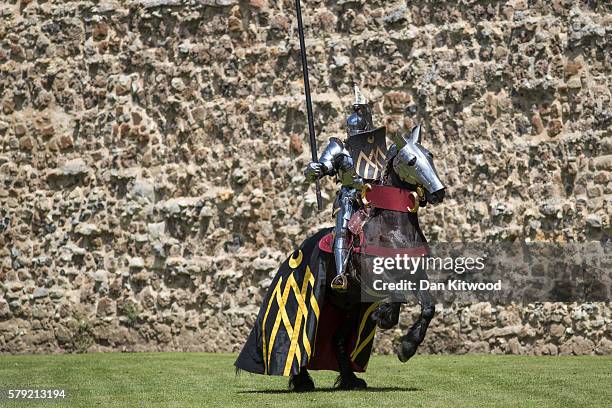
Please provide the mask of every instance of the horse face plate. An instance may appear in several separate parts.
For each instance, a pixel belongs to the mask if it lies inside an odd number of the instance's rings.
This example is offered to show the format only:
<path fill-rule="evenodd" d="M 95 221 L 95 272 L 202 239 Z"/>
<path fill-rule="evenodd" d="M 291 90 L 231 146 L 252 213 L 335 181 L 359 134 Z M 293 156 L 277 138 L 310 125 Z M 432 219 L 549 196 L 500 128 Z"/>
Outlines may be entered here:
<path fill-rule="evenodd" d="M 433 162 L 433 155 L 426 148 L 421 145 L 421 128 L 417 125 L 410 134 L 397 141 L 399 150 L 393 161 L 393 167 L 395 171 L 401 179 L 410 184 L 423 187 L 426 191 L 427 201 L 433 204 L 441 202 L 444 197 L 444 186 L 440 180 Z"/>

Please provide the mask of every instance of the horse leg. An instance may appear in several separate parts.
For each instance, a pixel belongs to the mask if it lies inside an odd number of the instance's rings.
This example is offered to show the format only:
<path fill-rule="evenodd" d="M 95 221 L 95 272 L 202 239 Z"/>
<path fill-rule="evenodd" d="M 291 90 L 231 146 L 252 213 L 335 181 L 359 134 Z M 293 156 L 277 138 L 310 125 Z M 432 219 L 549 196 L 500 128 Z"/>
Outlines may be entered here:
<path fill-rule="evenodd" d="M 406 362 L 415 354 L 418 347 L 424 339 L 429 324 L 435 313 L 435 305 L 429 291 L 417 290 L 416 292 L 416 296 L 421 308 L 420 316 L 410 329 L 407 334 L 400 339 L 401 342 L 398 353 L 398 357 L 401 362 Z"/>
<path fill-rule="evenodd" d="M 333 337 L 333 343 L 338 364 L 339 374 L 335 384 L 337 388 L 343 390 L 364 389 L 367 387 L 367 383 L 362 379 L 358 378 L 352 370 L 348 353 L 346 349 L 346 342 L 351 330 L 355 324 L 355 314 L 349 312 L 343 322 L 337 330 Z"/>
<path fill-rule="evenodd" d="M 399 320 L 399 315 L 401 303 L 397 302 L 390 302 L 388 303 L 382 303 L 372 314 L 372 319 L 376 322 L 378 327 L 385 330 L 393 327 L 398 324 Z"/>
<path fill-rule="evenodd" d="M 307 367 L 302 367 L 299 373 L 295 375 L 291 375 L 289 379 L 289 389 L 295 392 L 309 392 L 314 390 L 315 386 L 313 381 L 306 368 Z"/>

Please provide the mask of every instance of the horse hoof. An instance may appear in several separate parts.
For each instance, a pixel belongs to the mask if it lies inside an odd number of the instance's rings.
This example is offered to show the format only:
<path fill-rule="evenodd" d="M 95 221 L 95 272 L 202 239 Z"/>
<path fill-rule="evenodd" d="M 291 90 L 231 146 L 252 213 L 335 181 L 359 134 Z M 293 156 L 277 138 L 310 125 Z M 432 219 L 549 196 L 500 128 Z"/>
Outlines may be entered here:
<path fill-rule="evenodd" d="M 290 376 L 289 383 L 289 389 L 294 392 L 310 392 L 314 390 L 315 386 L 313 381 L 308 372 L 303 371 L 298 374 Z"/>
<path fill-rule="evenodd" d="M 403 363 L 407 362 L 409 359 L 415 355 L 417 349 L 416 345 L 410 342 L 402 342 L 397 353 L 399 360 Z"/>
<path fill-rule="evenodd" d="M 385 330 L 392 328 L 398 322 L 393 319 L 391 307 L 387 304 L 383 304 L 376 309 L 372 314 L 372 318 L 376 323 L 379 328 Z"/>
<path fill-rule="evenodd" d="M 354 386 L 353 389 L 365 389 L 367 388 L 367 384 L 365 380 L 361 379 L 362 378 L 355 377 L 353 385 Z"/>
<path fill-rule="evenodd" d="M 366 381 L 362 379 L 357 377 L 357 376 L 353 374 L 349 376 L 339 376 L 336 382 L 337 389 L 342 390 L 359 390 L 366 389 L 367 385 Z"/>

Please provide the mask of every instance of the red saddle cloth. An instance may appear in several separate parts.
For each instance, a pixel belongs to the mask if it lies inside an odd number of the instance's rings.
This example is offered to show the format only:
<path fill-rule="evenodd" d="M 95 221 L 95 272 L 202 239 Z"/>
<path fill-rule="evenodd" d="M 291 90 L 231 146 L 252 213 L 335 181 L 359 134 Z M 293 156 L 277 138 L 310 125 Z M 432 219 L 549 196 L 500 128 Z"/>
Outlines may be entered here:
<path fill-rule="evenodd" d="M 359 245 L 352 248 L 352 251 L 356 253 L 362 253 L 368 255 L 382 257 L 393 257 L 397 255 L 407 255 L 411 257 L 425 256 L 428 252 L 425 246 L 406 248 L 394 248 L 375 246 L 368 245 L 364 246 Z M 319 248 L 325 252 L 329 253 L 333 253 L 333 249 L 334 233 L 332 232 L 321 238 L 319 242 Z M 363 236 L 361 236 L 361 242 L 364 241 Z"/>
<path fill-rule="evenodd" d="M 371 190 L 366 192 L 366 200 L 370 207 L 384 209 L 401 212 L 410 212 L 408 208 L 414 208 L 417 203 L 415 198 L 416 194 L 406 190 L 390 186 L 374 185 Z M 412 257 L 425 256 L 428 252 L 425 246 L 406 248 L 394 248 L 365 245 L 365 238 L 363 235 L 362 227 L 366 219 L 364 211 L 357 211 L 351 218 L 349 222 L 349 228 L 353 234 L 359 238 L 359 245 L 353 246 L 353 252 L 382 257 L 393 257 L 397 255 L 407 255 Z M 319 243 L 319 248 L 325 252 L 332 253 L 334 236 L 332 232 L 322 237 Z"/>

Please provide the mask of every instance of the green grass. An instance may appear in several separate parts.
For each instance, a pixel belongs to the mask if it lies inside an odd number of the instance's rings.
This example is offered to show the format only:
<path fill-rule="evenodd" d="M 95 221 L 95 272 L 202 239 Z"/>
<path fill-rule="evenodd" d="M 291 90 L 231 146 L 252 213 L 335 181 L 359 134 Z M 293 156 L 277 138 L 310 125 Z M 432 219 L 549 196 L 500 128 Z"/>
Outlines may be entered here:
<path fill-rule="evenodd" d="M 301 407 L 401 407 L 597 407 L 612 406 L 612 358 L 591 356 L 572 357 L 474 356 L 418 356 L 403 365 L 393 356 L 377 356 L 372 358 L 367 374 L 360 375 L 368 382 L 369 390 L 356 392 L 332 391 L 335 372 L 313 372 L 313 378 L 320 391 L 306 394 L 291 394 L 286 391 L 287 379 L 280 377 L 265 377 L 244 373 L 236 378 L 233 366 L 235 356 L 198 353 L 142 353 L 126 354 L 112 353 L 108 354 L 27 356 L 0 356 L 0 390 L 6 395 L 7 388 L 65 388 L 70 395 L 67 401 L 50 404 L 42 402 L 0 400 L 0 406 L 15 407 L 35 406 L 114 407 Z"/>

